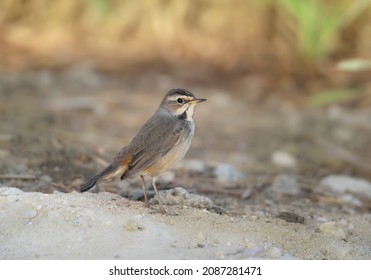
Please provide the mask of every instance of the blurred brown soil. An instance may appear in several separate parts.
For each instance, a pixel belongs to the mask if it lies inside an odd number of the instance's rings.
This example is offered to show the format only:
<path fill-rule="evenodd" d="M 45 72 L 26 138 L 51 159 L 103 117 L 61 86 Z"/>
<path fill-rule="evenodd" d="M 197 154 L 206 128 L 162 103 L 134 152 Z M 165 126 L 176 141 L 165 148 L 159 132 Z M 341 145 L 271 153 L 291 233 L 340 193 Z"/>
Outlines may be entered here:
<path fill-rule="evenodd" d="M 212 197 L 222 206 L 238 212 L 239 205 L 247 199 L 249 203 L 264 206 L 267 198 L 272 198 L 266 188 L 278 174 L 293 174 L 298 176 L 304 191 L 301 196 L 316 203 L 323 198 L 315 192 L 321 178 L 330 174 L 345 174 L 371 180 L 371 149 L 369 144 L 370 124 L 370 111 L 363 109 L 353 109 L 337 105 L 320 108 L 299 107 L 295 102 L 285 102 L 279 94 L 262 99 L 251 97 L 254 83 L 259 83 L 259 77 L 252 77 L 220 87 L 213 84 L 198 83 L 165 74 L 144 73 L 140 76 L 110 75 L 96 71 L 87 64 L 81 64 L 58 71 L 29 71 L 22 74 L 5 74 L 1 75 L 0 132 L 0 174 L 35 176 L 34 180 L 5 180 L 8 186 L 18 187 L 26 191 L 51 192 L 55 190 L 69 192 L 76 188 L 82 181 L 102 168 L 133 137 L 140 127 L 155 110 L 167 89 L 178 87 L 186 87 L 200 97 L 204 97 L 209 100 L 198 107 L 195 117 L 197 125 L 196 135 L 186 159 L 200 159 L 210 168 L 220 163 L 230 163 L 246 175 L 247 179 L 241 182 L 219 183 L 213 174 L 207 171 L 203 174 L 175 170 L 175 182 L 161 185 L 161 189 L 179 185 Z M 115 181 L 101 184 L 100 190 L 107 190 L 127 196 L 140 189 L 138 182 L 132 182 L 134 188 L 122 190 L 122 185 Z M 274 154 L 282 151 L 297 160 L 293 167 L 276 165 L 272 160 Z M 288 196 L 284 200 L 295 201 L 295 197 Z M 370 206 L 369 201 L 365 201 L 366 208 Z M 329 199 L 333 204 L 338 201 Z M 259 86 L 255 85 L 258 92 Z"/>

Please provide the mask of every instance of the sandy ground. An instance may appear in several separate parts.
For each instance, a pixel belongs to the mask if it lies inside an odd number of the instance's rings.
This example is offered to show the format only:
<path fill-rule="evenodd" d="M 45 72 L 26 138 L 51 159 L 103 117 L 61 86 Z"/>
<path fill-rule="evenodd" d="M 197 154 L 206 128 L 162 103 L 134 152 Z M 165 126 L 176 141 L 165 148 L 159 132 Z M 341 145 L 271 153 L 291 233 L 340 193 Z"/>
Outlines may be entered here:
<path fill-rule="evenodd" d="M 149 209 L 143 208 L 143 203 L 130 201 L 111 193 L 87 194 L 71 193 L 67 194 L 61 193 L 48 194 L 36 193 L 25 193 L 17 189 L 1 187 L 0 191 L 1 211 L 1 221 L 0 258 L 5 259 L 217 259 L 243 259 L 248 258 L 261 259 L 363 259 L 371 257 L 370 246 L 366 246 L 370 236 L 364 234 L 370 227 L 370 218 L 363 215 L 352 215 L 351 222 L 346 219 L 336 222 L 323 223 L 318 219 L 308 219 L 304 224 L 287 222 L 277 217 L 266 215 L 255 215 L 233 216 L 216 214 L 204 209 L 199 209 L 180 205 L 167 206 L 167 211 L 172 214 L 164 215 L 157 213 L 155 204 Z"/>
<path fill-rule="evenodd" d="M 369 110 L 350 110 L 337 105 L 326 108 L 302 109 L 271 98 L 261 105 L 244 94 L 255 89 L 245 87 L 245 82 L 235 86 L 236 90 L 191 84 L 165 75 L 155 76 L 144 76 L 138 81 L 123 78 L 118 79 L 96 73 L 90 69 L 73 68 L 60 73 L 34 72 L 23 75 L 1 76 L 0 105 L 0 259 L 281 259 L 371 259 L 371 172 L 369 136 L 371 131 Z M 168 214 L 160 214 L 154 197 L 150 209 L 144 207 L 140 185 L 137 179 L 123 181 L 115 180 L 102 183 L 91 192 L 82 194 L 75 191 L 81 182 L 104 167 L 155 110 L 167 89 L 180 86 L 187 87 L 199 97 L 209 98 L 207 102 L 200 104 L 196 112 L 196 134 L 190 150 L 181 165 L 159 179 L 159 186 Z"/>

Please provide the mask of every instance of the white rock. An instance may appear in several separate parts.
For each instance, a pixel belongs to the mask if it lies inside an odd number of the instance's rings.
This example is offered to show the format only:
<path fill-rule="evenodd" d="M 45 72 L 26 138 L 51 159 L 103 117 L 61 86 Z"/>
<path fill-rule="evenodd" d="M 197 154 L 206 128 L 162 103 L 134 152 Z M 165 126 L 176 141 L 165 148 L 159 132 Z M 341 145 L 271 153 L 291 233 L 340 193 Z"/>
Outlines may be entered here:
<path fill-rule="evenodd" d="M 125 226 L 125 229 L 130 232 L 138 231 L 139 229 L 139 227 L 137 223 L 135 222 L 137 221 L 132 220 L 128 220 Z"/>
<path fill-rule="evenodd" d="M 336 193 L 344 194 L 348 192 L 362 196 L 365 196 L 371 199 L 371 184 L 367 181 L 363 179 L 357 178 L 352 177 L 344 175 L 331 175 L 324 178 L 320 181 L 320 186 L 327 188 Z"/>
<path fill-rule="evenodd" d="M 18 194 L 22 194 L 23 193 L 20 189 L 16 188 L 7 187 L 3 185 L 0 184 L 0 195 L 2 196 L 6 196 Z"/>
<path fill-rule="evenodd" d="M 344 230 L 340 227 L 338 226 L 336 222 L 328 222 L 320 225 L 319 228 L 320 232 L 324 234 L 330 235 L 334 237 L 336 237 L 340 239 L 346 239 L 346 234 Z"/>
<path fill-rule="evenodd" d="M 297 167 L 297 161 L 295 157 L 289 153 L 285 151 L 278 150 L 274 152 L 271 157 L 271 160 L 273 164 L 279 167 L 288 168 L 293 168 Z"/>
<path fill-rule="evenodd" d="M 211 209 L 214 205 L 210 198 L 201 195 L 191 194 L 185 189 L 180 187 L 178 187 L 165 191 L 160 192 L 161 199 L 164 204 L 169 205 L 181 205 L 186 206 L 203 209 Z M 150 202 L 158 203 L 157 197 L 153 197 Z"/>
<path fill-rule="evenodd" d="M 166 172 L 158 176 L 158 181 L 164 183 L 169 183 L 174 182 L 175 178 L 175 173 L 173 171 L 170 171 Z"/>
<path fill-rule="evenodd" d="M 24 218 L 31 219 L 37 216 L 38 212 L 34 209 L 28 211 L 24 214 Z"/>
<path fill-rule="evenodd" d="M 214 170 L 214 174 L 218 180 L 226 182 L 235 182 L 244 178 L 244 176 L 241 172 L 237 171 L 235 167 L 233 165 L 229 164 L 219 164 Z"/>
<path fill-rule="evenodd" d="M 40 178 L 40 180 L 47 183 L 51 183 L 52 182 L 52 178 L 48 175 L 42 175 Z"/>
<path fill-rule="evenodd" d="M 277 247 L 274 246 L 269 249 L 268 248 L 267 255 L 268 255 L 273 258 L 275 259 L 279 259 L 282 255 L 282 249 L 281 249 Z"/>
<path fill-rule="evenodd" d="M 260 256 L 264 251 L 264 248 L 261 246 L 254 244 L 255 245 L 250 245 L 246 248 L 244 253 L 246 256 L 247 257 L 252 258 L 256 258 Z"/>
<path fill-rule="evenodd" d="M 316 220 L 322 223 L 328 222 L 330 220 L 328 218 L 324 217 L 318 217 Z"/>
<path fill-rule="evenodd" d="M 353 194 L 345 194 L 341 196 L 340 199 L 346 203 L 347 203 L 360 207 L 364 206 L 363 205 L 363 203 L 352 195 Z"/>
<path fill-rule="evenodd" d="M 189 171 L 197 172 L 198 173 L 202 173 L 206 171 L 206 164 L 201 160 L 193 159 L 195 160 L 184 160 L 178 163 L 176 167 L 180 169 L 185 169 Z"/>
<path fill-rule="evenodd" d="M 271 187 L 272 190 L 278 193 L 293 195 L 296 195 L 300 193 L 300 185 L 298 184 L 296 176 L 289 175 L 285 174 L 281 174 L 275 177 Z"/>

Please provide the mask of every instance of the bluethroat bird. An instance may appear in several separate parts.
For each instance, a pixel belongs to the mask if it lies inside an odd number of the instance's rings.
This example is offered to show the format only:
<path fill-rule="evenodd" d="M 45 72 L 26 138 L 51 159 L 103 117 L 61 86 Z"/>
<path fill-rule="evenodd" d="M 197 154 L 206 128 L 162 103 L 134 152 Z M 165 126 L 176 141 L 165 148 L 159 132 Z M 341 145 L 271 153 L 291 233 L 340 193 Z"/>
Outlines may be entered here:
<path fill-rule="evenodd" d="M 195 108 L 198 103 L 206 101 L 204 98 L 197 98 L 190 92 L 184 89 L 172 89 L 166 94 L 157 110 L 154 114 L 143 126 L 129 144 L 120 150 L 109 165 L 95 176 L 81 184 L 80 191 L 83 192 L 89 190 L 98 182 L 115 176 L 120 175 L 121 180 L 138 175 L 139 175 L 144 193 L 145 204 L 148 208 L 148 201 L 145 183 L 145 176 L 152 177 L 152 185 L 158 198 L 161 210 L 164 214 L 165 210 L 158 192 L 155 181 L 157 176 L 167 171 L 180 161 L 184 157 L 190 146 L 195 130 L 195 124 L 193 118 Z"/>

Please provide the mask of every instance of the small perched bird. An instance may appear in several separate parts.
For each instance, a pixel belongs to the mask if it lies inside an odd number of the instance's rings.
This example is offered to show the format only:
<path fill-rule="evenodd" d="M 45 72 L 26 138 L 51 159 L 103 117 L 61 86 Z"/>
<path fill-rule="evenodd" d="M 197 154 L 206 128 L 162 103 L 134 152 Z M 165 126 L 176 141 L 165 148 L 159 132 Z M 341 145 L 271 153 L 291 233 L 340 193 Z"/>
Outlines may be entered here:
<path fill-rule="evenodd" d="M 162 212 L 165 212 L 162 202 L 158 193 L 155 181 L 156 177 L 170 169 L 184 157 L 190 146 L 195 130 L 195 125 L 193 116 L 196 104 L 207 100 L 202 98 L 197 98 L 190 92 L 184 89 L 172 89 L 166 94 L 157 110 L 154 114 L 143 126 L 130 143 L 126 146 L 116 155 L 111 164 L 96 175 L 90 179 L 81 184 L 80 191 L 83 192 L 88 190 L 101 180 L 107 179 L 120 174 L 122 180 L 136 175 L 140 176 L 144 194 L 145 204 L 148 208 L 148 200 L 146 190 L 144 177 L 147 175 L 152 178 L 152 186 L 156 193 Z"/>

